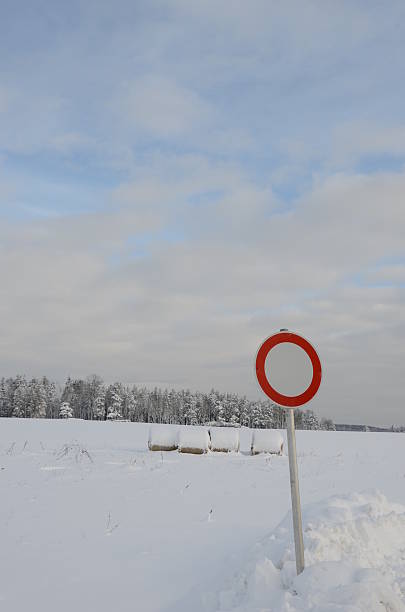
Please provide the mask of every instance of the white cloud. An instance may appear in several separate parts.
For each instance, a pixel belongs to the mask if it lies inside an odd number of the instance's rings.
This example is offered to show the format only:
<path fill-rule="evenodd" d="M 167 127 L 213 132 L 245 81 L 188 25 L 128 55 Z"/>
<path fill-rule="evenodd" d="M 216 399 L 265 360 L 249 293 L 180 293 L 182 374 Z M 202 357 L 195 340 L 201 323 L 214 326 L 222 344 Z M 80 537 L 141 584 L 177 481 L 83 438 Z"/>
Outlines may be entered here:
<path fill-rule="evenodd" d="M 0 184 L 3 201 L 17 202 L 21 210 L 63 212 L 65 216 L 11 224 L 4 221 L 0 228 L 2 295 L 0 311 L 4 327 L 0 356 L 8 373 L 84 376 L 95 371 L 109 379 L 169 381 L 191 386 L 257 393 L 251 364 L 258 342 L 276 327 L 294 327 L 318 344 L 325 363 L 325 379 L 317 405 L 321 413 L 352 420 L 399 421 L 403 384 L 398 368 L 404 355 L 402 268 L 380 264 L 403 257 L 405 175 L 390 172 L 358 175 L 355 164 L 368 156 L 404 156 L 404 84 L 401 78 L 403 47 L 402 3 L 365 8 L 362 4 L 237 2 L 187 2 L 180 0 L 172 3 L 83 2 L 73 28 L 70 4 L 58 9 L 57 31 L 46 31 L 31 11 L 20 15 L 18 23 L 28 40 L 0 37 L 0 68 L 4 77 L 0 97 L 0 148 L 12 177 Z M 387 407 L 382 415 L 377 407 L 386 397 Z M 44 3 L 44 16 L 56 9 Z M 69 203 L 82 214 L 69 214 Z"/>
<path fill-rule="evenodd" d="M 108 379 L 156 380 L 208 389 L 213 385 L 254 395 L 258 393 L 251 364 L 259 341 L 274 330 L 284 326 L 303 332 L 319 347 L 325 366 L 325 381 L 315 407 L 323 414 L 353 421 L 388 422 L 399 419 L 396 404 L 404 392 L 402 379 L 392 361 L 404 359 L 404 291 L 398 288 L 357 286 L 348 278 L 367 269 L 384 256 L 397 254 L 402 248 L 405 213 L 402 203 L 405 175 L 335 177 L 321 183 L 288 214 L 275 214 L 273 197 L 248 182 L 241 172 L 214 164 L 210 167 L 189 158 L 178 163 L 189 166 L 191 178 L 131 184 L 115 193 L 116 206 L 105 213 L 33 222 L 24 227 L 2 227 L 2 285 L 1 318 L 7 322 L 0 353 L 9 374 L 22 369 L 30 374 L 46 372 L 59 378 L 70 373 L 83 376 L 95 370 Z M 187 194 L 196 193 L 193 178 L 200 171 L 205 188 L 223 188 L 223 195 L 211 203 L 195 206 L 187 203 Z M 185 233 L 180 241 L 162 241 L 159 231 L 180 223 Z M 130 250 L 147 231 L 149 240 L 145 255 L 133 258 Z M 382 416 L 378 411 L 385 394 L 389 405 Z M 117 266 L 110 260 L 115 254 L 120 257 Z"/>
<path fill-rule="evenodd" d="M 156 76 L 147 76 L 132 83 L 119 93 L 118 100 L 118 106 L 124 113 L 128 123 L 136 128 L 153 136 L 162 138 L 187 134 L 189 131 L 206 125 L 213 113 L 208 104 L 201 99 L 195 92 L 166 77 Z"/>
<path fill-rule="evenodd" d="M 364 276 L 366 282 L 378 285 L 405 285 L 405 263 L 397 263 L 399 264 L 387 265 L 380 265 L 366 272 Z"/>
<path fill-rule="evenodd" d="M 378 122 L 351 121 L 335 127 L 332 137 L 330 163 L 348 168 L 363 158 L 388 155 L 393 157 L 397 156 L 400 158 L 405 156 L 405 123 L 401 125 L 389 125 L 386 120 L 382 121 Z"/>

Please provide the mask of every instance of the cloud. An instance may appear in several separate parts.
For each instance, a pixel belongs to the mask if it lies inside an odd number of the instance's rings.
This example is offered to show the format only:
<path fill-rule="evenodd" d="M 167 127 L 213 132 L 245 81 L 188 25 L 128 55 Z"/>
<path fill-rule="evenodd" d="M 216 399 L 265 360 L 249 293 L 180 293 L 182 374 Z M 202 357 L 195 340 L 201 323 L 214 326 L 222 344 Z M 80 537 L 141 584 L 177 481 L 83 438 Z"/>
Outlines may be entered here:
<path fill-rule="evenodd" d="M 389 161 L 396 158 L 400 160 L 402 168 L 404 164 L 405 152 L 404 138 L 405 134 L 405 124 L 390 125 L 388 121 L 377 120 L 372 122 L 358 121 L 345 122 L 335 128 L 332 138 L 329 164 L 333 164 L 334 167 L 351 168 L 357 163 L 366 160 L 372 161 L 387 157 Z"/>
<path fill-rule="evenodd" d="M 401 263 L 396 263 L 389 265 L 378 265 L 364 273 L 364 282 L 379 286 L 405 286 L 405 265 L 402 261 Z"/>
<path fill-rule="evenodd" d="M 70 138 L 70 152 L 82 150 L 83 141 L 95 143 L 98 154 L 123 162 L 123 149 L 142 150 L 147 144 L 134 129 L 141 129 L 154 139 L 173 140 L 178 147 L 179 136 L 188 137 L 183 145 L 199 150 L 239 154 L 245 150 L 253 154 L 279 156 L 279 141 L 303 143 L 306 157 L 330 155 L 328 144 L 340 125 L 360 116 L 366 123 L 377 124 L 389 115 L 393 130 L 403 113 L 399 102 L 403 85 L 398 79 L 402 45 L 401 3 L 392 3 L 389 14 L 378 6 L 366 12 L 362 6 L 347 4 L 331 7 L 318 2 L 271 4 L 257 0 L 247 9 L 243 2 L 235 2 L 231 12 L 224 3 L 187 2 L 161 3 L 154 7 L 142 2 L 136 7 L 122 1 L 114 8 L 107 3 L 75 3 L 56 12 L 51 3 L 45 3 L 44 14 L 53 28 L 29 9 L 16 20 L 11 10 L 9 19 L 3 21 L 1 64 L 4 76 L 2 87 L 15 102 L 7 104 L 7 118 L 1 125 L 2 149 L 23 152 L 55 147 L 59 152 L 60 142 Z M 12 34 L 17 25 L 24 36 L 18 49 Z M 317 145 L 312 147 L 314 125 Z"/>
<path fill-rule="evenodd" d="M 118 105 L 126 120 L 129 124 L 153 137 L 161 138 L 186 135 L 189 131 L 197 127 L 201 128 L 208 123 L 213 112 L 209 105 L 205 102 L 194 92 L 166 77 L 158 76 L 147 76 L 125 87 L 124 92 L 120 92 L 118 99 Z"/>
<path fill-rule="evenodd" d="M 0 113 L 5 113 L 9 109 L 10 103 L 10 97 L 8 91 L 4 88 L 0 88 Z"/>
<path fill-rule="evenodd" d="M 45 2 L 40 16 L 27 5 L 25 12 L 8 7 L 0 27 L 0 134 L 2 217 L 0 236 L 3 337 L 0 350 L 5 375 L 24 370 L 28 375 L 81 376 L 97 371 L 108 380 L 156 381 L 207 389 L 211 386 L 259 395 L 251 364 L 259 341 L 278 327 L 296 328 L 318 345 L 325 365 L 325 379 L 314 405 L 322 414 L 353 421 L 388 422 L 402 418 L 399 408 L 404 389 L 398 366 L 403 359 L 404 161 L 404 82 L 400 78 L 404 50 L 403 3 L 393 1 L 388 12 L 380 5 L 303 3 L 234 2 L 230 11 L 227 2 L 167 2 L 75 2 L 59 6 Z"/>
<path fill-rule="evenodd" d="M 105 211 L 2 227 L 2 286 L 1 319 L 7 322 L 0 351 L 7 375 L 19 371 L 63 377 L 68 374 L 84 376 L 95 370 L 109 380 L 116 378 L 132 381 L 164 381 L 208 390 L 212 385 L 258 396 L 252 365 L 257 345 L 267 334 L 283 326 L 301 331 L 318 346 L 326 369 L 322 391 L 314 406 L 322 414 L 352 421 L 390 422 L 399 418 L 395 405 L 404 392 L 396 365 L 404 358 L 404 293 L 402 289 L 355 283 L 352 276 L 368 269 L 385 256 L 396 256 L 402 249 L 405 211 L 402 205 L 405 175 L 386 174 L 372 177 L 339 175 L 320 182 L 287 213 L 276 209 L 280 202 L 248 180 L 241 169 L 179 158 L 178 178 L 126 185 L 112 195 L 112 207 Z M 202 187 L 220 192 L 214 199 L 200 205 L 190 204 L 188 198 Z M 174 231 L 183 228 L 180 240 L 162 240 L 162 230 Z M 143 257 L 132 257 L 138 241 L 142 245 L 146 231 L 149 238 Z M 377 413 L 385 392 L 391 407 Z M 150 175 L 165 177 L 167 169 L 156 166 Z M 119 265 L 113 265 L 111 257 L 119 254 Z M 201 186 L 192 177 L 201 175 Z M 188 166 L 190 178 L 182 171 Z"/>

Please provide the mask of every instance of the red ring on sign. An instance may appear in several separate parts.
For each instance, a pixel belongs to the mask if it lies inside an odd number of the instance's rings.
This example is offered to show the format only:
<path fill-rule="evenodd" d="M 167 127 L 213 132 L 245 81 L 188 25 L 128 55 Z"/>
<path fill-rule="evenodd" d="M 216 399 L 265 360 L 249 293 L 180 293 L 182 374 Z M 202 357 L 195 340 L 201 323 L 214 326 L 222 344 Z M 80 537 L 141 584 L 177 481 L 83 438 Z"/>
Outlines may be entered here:
<path fill-rule="evenodd" d="M 281 332 L 268 337 L 259 348 L 256 359 L 256 373 L 258 381 L 262 389 L 267 396 L 276 403 L 285 407 L 295 407 L 300 406 L 310 401 L 318 391 L 321 382 L 322 374 L 322 370 L 320 360 L 313 346 L 305 339 L 301 336 L 292 332 Z M 311 383 L 308 387 L 302 394 L 295 396 L 289 396 L 278 393 L 271 385 L 268 380 L 265 373 L 265 363 L 268 355 L 272 348 L 279 344 L 285 342 L 295 344 L 302 348 L 307 354 L 311 361 L 313 369 L 313 375 Z"/>

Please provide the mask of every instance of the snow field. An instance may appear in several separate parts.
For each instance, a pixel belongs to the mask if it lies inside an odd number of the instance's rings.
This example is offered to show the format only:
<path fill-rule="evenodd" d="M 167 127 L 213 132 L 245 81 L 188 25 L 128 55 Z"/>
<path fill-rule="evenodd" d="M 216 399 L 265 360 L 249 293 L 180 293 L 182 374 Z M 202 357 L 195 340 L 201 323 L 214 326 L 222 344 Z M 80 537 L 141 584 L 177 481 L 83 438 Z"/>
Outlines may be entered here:
<path fill-rule="evenodd" d="M 290 508 L 288 457 L 273 455 L 250 456 L 251 431 L 240 429 L 241 454 L 208 453 L 198 457 L 174 452 L 149 453 L 148 445 L 149 424 L 56 420 L 0 419 L 0 545 L 0 610 L 55 612 L 90 611 L 105 612 L 283 612 L 404 612 L 405 570 L 404 514 L 405 494 L 405 443 L 402 434 L 302 431 L 296 432 L 307 566 L 301 577 L 295 577 Z"/>

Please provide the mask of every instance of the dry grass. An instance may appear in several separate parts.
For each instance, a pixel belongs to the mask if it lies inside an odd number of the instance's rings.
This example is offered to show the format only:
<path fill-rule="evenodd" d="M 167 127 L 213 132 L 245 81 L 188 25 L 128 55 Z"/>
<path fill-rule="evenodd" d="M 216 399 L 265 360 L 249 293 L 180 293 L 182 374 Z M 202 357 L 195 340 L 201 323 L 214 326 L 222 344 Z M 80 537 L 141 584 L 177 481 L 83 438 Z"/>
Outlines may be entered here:
<path fill-rule="evenodd" d="M 148 443 L 148 447 L 150 451 L 170 451 L 177 450 L 178 446 L 176 445 L 165 446 L 165 445 L 154 444 Z"/>
<path fill-rule="evenodd" d="M 280 456 L 284 455 L 283 454 L 283 447 L 284 445 L 282 444 L 279 451 L 275 451 L 269 450 L 271 451 L 255 451 L 253 445 L 251 448 L 251 455 L 268 454 L 272 454 Z"/>
<path fill-rule="evenodd" d="M 207 453 L 207 449 L 200 448 L 186 447 L 180 447 L 179 450 L 179 452 L 184 453 L 194 454 L 199 455 Z"/>
<path fill-rule="evenodd" d="M 239 452 L 239 444 L 236 449 L 223 448 L 217 448 L 212 446 L 211 449 L 212 452 L 219 452 L 228 453 L 235 452 Z"/>

